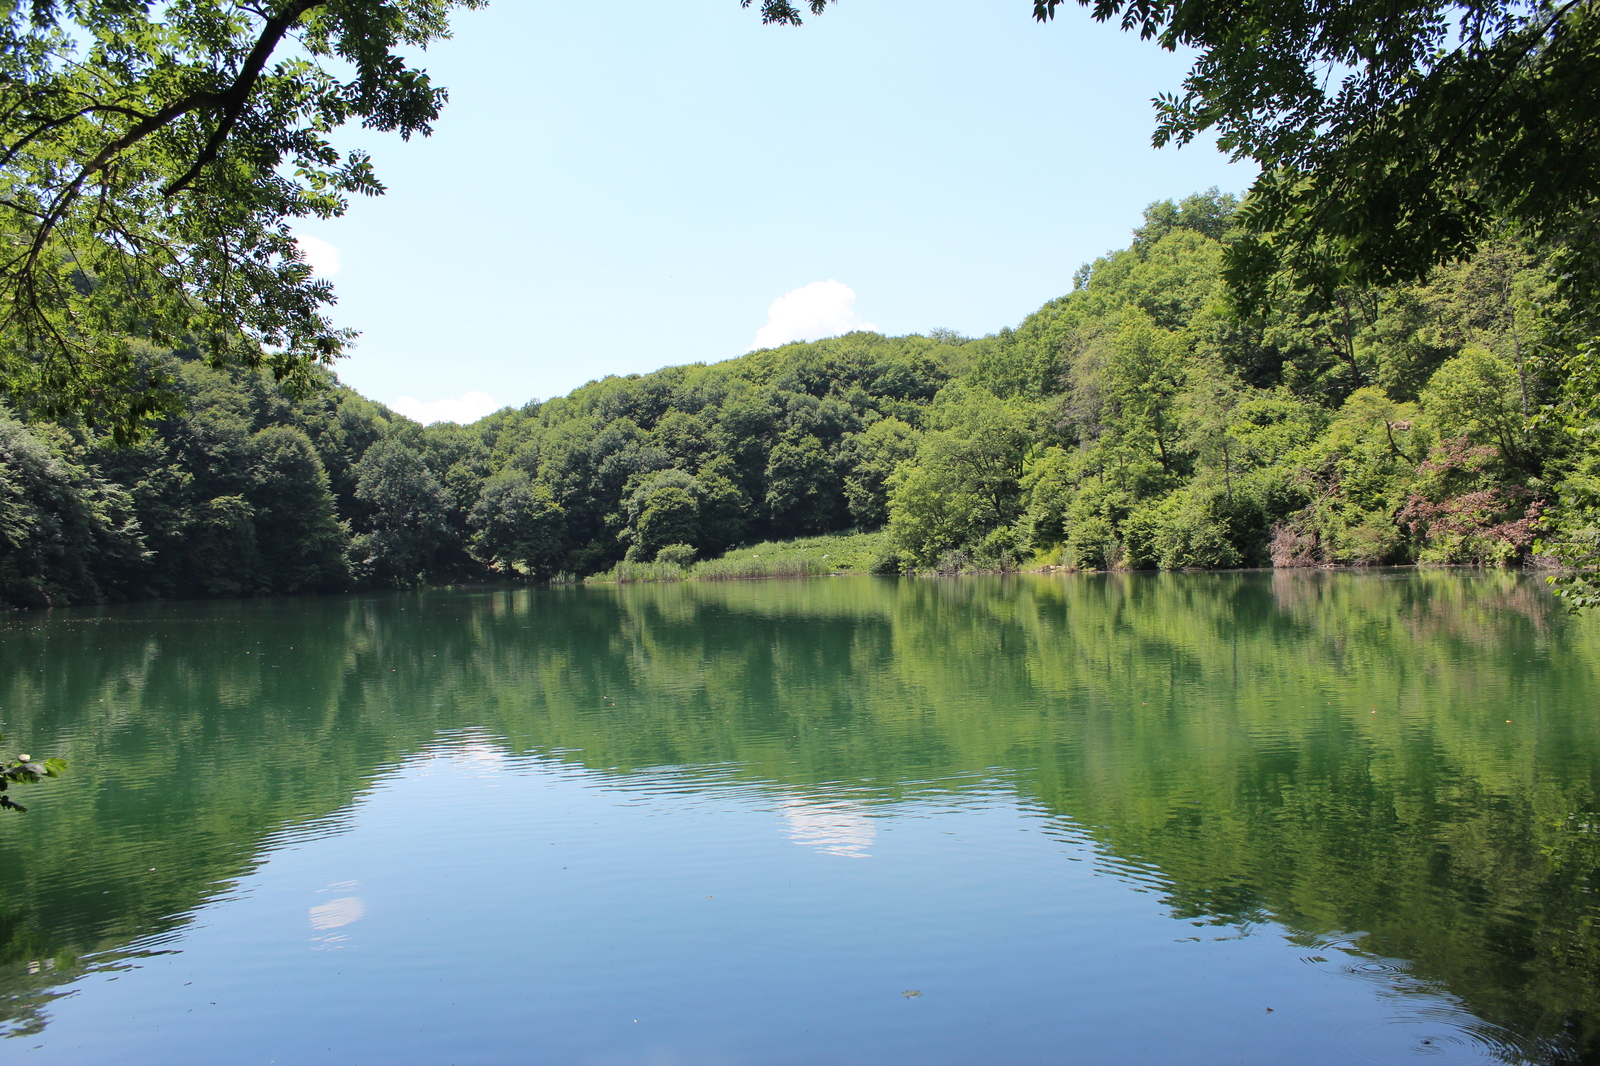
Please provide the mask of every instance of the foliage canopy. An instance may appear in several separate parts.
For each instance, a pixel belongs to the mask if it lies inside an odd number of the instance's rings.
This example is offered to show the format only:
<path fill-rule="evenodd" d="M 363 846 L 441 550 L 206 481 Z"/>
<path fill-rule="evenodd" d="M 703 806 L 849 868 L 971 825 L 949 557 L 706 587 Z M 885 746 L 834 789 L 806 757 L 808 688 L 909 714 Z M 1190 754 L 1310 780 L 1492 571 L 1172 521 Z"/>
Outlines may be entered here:
<path fill-rule="evenodd" d="M 0 376 L 11 399 L 45 414 L 83 413 L 127 442 L 137 435 L 140 419 L 178 403 L 175 385 L 141 343 L 194 350 L 215 365 L 267 366 L 277 380 L 302 391 L 314 382 L 311 368 L 335 359 L 352 336 L 322 313 L 334 297 L 327 281 L 314 278 L 293 240 L 288 219 L 340 215 L 350 194 L 383 191 L 365 152 L 337 152 L 329 135 L 347 122 L 408 137 L 429 132 L 446 94 L 397 52 L 447 36 L 450 9 L 482 6 L 484 0 L 182 0 L 161 4 L 115 0 L 34 0 L 8 4 L 0 18 Z"/>
<path fill-rule="evenodd" d="M 1243 308 L 1258 310 L 1275 282 L 1331 300 L 1341 286 L 1379 286 L 1422 280 L 1434 266 L 1470 256 L 1498 227 L 1509 226 L 1551 254 L 1573 305 L 1591 319 L 1600 293 L 1600 267 L 1592 254 L 1600 224 L 1600 9 L 1582 0 L 1245 0 L 1079 0 L 1100 22 L 1114 21 L 1169 50 L 1196 49 L 1199 53 L 1179 92 L 1158 95 L 1155 144 L 1186 143 L 1213 129 L 1221 149 L 1263 167 L 1240 216 L 1246 234 L 1227 251 L 1228 277 Z M 1063 0 L 1035 0 L 1035 17 L 1050 20 Z"/>
<path fill-rule="evenodd" d="M 878 528 L 859 568 L 882 572 L 1059 565 L 1080 569 L 1162 569 L 1424 562 L 1516 566 L 1539 554 L 1567 562 L 1574 603 L 1594 597 L 1600 478 L 1593 438 L 1545 416 L 1577 351 L 1550 317 L 1550 260 L 1500 238 L 1419 285 L 1343 289 L 1332 304 L 1300 298 L 1246 322 L 1228 311 L 1224 252 L 1239 236 L 1236 200 L 1214 190 L 1150 206 L 1128 245 L 1083 267 L 1074 289 L 994 337 L 851 335 L 591 383 L 564 397 L 500 411 L 470 426 L 418 426 L 325 377 L 326 389 L 296 397 L 263 368 L 213 367 L 195 351 L 145 353 L 183 396 L 183 410 L 158 418 L 148 439 L 121 449 L 73 424 L 0 417 L 0 601 L 19 605 L 399 587 L 446 581 L 593 575 L 623 563 L 631 576 L 727 576 L 838 569 L 842 546 L 752 546 Z"/>

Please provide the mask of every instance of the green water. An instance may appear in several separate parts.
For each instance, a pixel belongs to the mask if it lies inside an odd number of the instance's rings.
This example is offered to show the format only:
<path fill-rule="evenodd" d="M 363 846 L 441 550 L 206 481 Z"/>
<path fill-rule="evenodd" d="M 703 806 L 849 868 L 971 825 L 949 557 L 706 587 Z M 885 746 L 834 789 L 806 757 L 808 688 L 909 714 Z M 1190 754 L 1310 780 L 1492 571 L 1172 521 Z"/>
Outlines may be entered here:
<path fill-rule="evenodd" d="M 1532 581 L 1503 574 L 1404 572 L 811 581 L 451 592 L 146 606 L 0 616 L 0 714 L 10 750 L 69 758 L 69 776 L 25 791 L 30 813 L 0 820 L 2 1057 L 58 1062 L 1600 1062 L 1600 623 L 1567 615 Z"/>

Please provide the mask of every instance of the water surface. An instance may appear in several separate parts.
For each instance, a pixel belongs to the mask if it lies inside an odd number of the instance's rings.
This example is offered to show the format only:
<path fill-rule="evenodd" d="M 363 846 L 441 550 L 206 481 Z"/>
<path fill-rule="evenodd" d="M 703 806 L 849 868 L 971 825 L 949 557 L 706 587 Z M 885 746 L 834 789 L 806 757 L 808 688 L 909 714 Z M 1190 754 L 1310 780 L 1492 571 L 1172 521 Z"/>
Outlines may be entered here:
<path fill-rule="evenodd" d="M 924 581 L 865 580 L 459 592 L 156 605 L 0 616 L 0 714 L 11 749 L 69 757 L 69 777 L 26 790 L 30 813 L 0 820 L 0 1057 L 39 1062 L 638 1063 L 1462 1063 L 1600 1061 L 1600 813 L 1600 625 L 1566 615 L 1533 583 L 1508 574 L 1407 573 L 1127 575 Z"/>

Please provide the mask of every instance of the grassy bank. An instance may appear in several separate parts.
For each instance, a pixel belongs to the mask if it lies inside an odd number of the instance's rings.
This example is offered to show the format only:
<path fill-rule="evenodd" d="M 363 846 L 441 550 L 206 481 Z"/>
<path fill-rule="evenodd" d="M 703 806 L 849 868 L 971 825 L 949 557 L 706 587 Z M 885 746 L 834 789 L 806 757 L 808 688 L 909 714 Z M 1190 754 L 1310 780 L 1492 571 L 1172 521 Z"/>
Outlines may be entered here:
<path fill-rule="evenodd" d="M 585 583 L 611 583 L 732 580 L 894 572 L 896 557 L 885 530 L 864 533 L 827 535 L 783 541 L 766 542 L 729 551 L 717 558 L 699 561 L 687 567 L 666 563 L 618 563 L 612 570 L 586 578 Z"/>

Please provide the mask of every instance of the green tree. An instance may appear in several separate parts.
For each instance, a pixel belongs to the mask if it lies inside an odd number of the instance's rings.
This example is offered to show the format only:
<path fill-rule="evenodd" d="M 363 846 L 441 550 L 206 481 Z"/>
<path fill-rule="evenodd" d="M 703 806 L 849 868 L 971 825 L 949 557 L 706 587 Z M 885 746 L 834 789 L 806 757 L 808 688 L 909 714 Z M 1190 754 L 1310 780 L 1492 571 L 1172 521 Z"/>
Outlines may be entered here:
<path fill-rule="evenodd" d="M 1273 277 L 1283 270 L 1293 287 L 1330 296 L 1339 288 L 1421 281 L 1434 266 L 1469 255 L 1502 220 L 1537 238 L 1555 256 L 1580 316 L 1592 321 L 1600 277 L 1591 249 L 1600 170 L 1600 123 L 1592 102 L 1600 65 L 1600 10 L 1579 0 L 1425 0 L 1325 3 L 1320 0 L 1254 0 L 1243 5 L 1212 0 L 1079 0 L 1100 21 L 1114 21 L 1167 49 L 1198 52 L 1180 93 L 1158 96 L 1155 143 L 1187 143 L 1204 131 L 1215 130 L 1221 150 L 1262 166 L 1241 216 L 1250 233 L 1229 251 L 1229 277 L 1244 306 L 1259 306 Z M 1035 0 L 1035 17 L 1049 20 L 1063 0 Z"/>
<path fill-rule="evenodd" d="M 348 580 L 345 558 L 346 536 L 337 521 L 325 471 L 305 431 L 293 426 L 270 426 L 251 438 L 253 484 L 247 495 L 255 517 L 255 540 L 261 557 L 263 585 L 271 591 L 290 593 L 340 590 Z M 237 505 L 223 506 L 224 501 L 215 500 L 209 505 L 222 523 L 236 523 Z"/>
<path fill-rule="evenodd" d="M 888 520 L 888 480 L 899 464 L 915 455 L 921 433 L 897 417 L 878 419 L 860 433 L 847 436 L 843 450 L 851 472 L 844 478 L 844 491 L 851 518 L 859 526 L 871 529 L 882 525 Z"/>
<path fill-rule="evenodd" d="M 44 427 L 46 440 L 27 429 L 0 407 L 0 602 L 29 606 L 47 606 L 98 601 L 117 588 L 107 588 L 120 573 L 124 578 L 142 562 L 145 552 L 130 497 L 122 487 L 101 479 L 73 455 L 69 438 L 54 427 Z"/>
<path fill-rule="evenodd" d="M 625 506 L 630 518 L 627 534 L 632 541 L 626 555 L 630 560 L 647 561 L 654 559 L 659 549 L 669 544 L 696 543 L 700 536 L 700 518 L 699 487 L 692 475 L 680 470 L 673 469 L 650 476 L 631 494 Z"/>
<path fill-rule="evenodd" d="M 358 465 L 357 501 L 366 508 L 361 531 L 353 540 L 351 548 L 353 568 L 361 579 L 393 587 L 410 587 L 421 582 L 450 536 L 447 517 L 451 501 L 442 485 L 428 468 L 421 454 L 403 440 L 391 437 L 370 447 Z"/>
<path fill-rule="evenodd" d="M 178 591 L 200 596 L 236 596 L 257 591 L 263 568 L 256 528 L 256 510 L 243 495 L 216 496 L 186 509 L 183 530 L 184 540 L 173 553 L 187 571 L 175 587 Z M 331 558 L 327 558 L 327 573 L 337 582 L 341 567 Z M 291 538 L 296 533 L 291 524 L 289 531 Z"/>
<path fill-rule="evenodd" d="M 1278 567 L 1334 563 L 1364 565 L 1405 561 L 1406 543 L 1394 519 L 1414 488 L 1416 467 L 1426 456 L 1429 439 L 1415 404 L 1395 402 L 1380 389 L 1367 387 L 1350 396 L 1315 440 L 1285 458 L 1292 476 L 1306 497 L 1298 512 L 1282 516 L 1274 532 L 1270 561 Z"/>
<path fill-rule="evenodd" d="M 1422 407 L 1444 437 L 1465 436 L 1477 443 L 1495 445 L 1506 465 L 1532 473 L 1537 470 L 1537 456 L 1530 426 L 1522 408 L 1522 392 L 1516 368 L 1486 349 L 1471 345 L 1436 371 L 1422 395 Z"/>
<path fill-rule="evenodd" d="M 779 535 L 791 536 L 818 533 L 835 528 L 840 521 L 843 501 L 842 484 L 830 455 L 816 436 L 791 432 L 778 441 L 771 450 L 765 472 L 766 493 L 765 500 L 771 524 Z"/>
<path fill-rule="evenodd" d="M 485 481 L 479 498 L 471 511 L 470 524 L 475 531 L 471 544 L 474 556 L 497 569 L 521 569 L 536 575 L 547 576 L 559 569 L 564 547 L 564 513 L 548 486 L 530 479 L 524 471 L 510 467 Z"/>
<path fill-rule="evenodd" d="M 163 4 L 109 0 L 63 0 L 7 5 L 0 17 L 0 230 L 8 249 L 0 259 L 0 389 L 40 412 L 86 414 L 127 442 L 151 412 L 177 409 L 178 394 L 162 363 L 148 359 L 132 338 L 195 349 L 217 364 L 265 365 L 278 380 L 302 392 L 317 383 L 311 368 L 335 359 L 350 336 L 322 313 L 333 296 L 327 281 L 314 278 L 294 243 L 287 219 L 340 215 L 350 194 L 383 192 L 365 152 L 336 150 L 332 132 L 349 121 L 406 137 L 429 133 L 446 95 L 403 55 L 447 35 L 450 9 L 481 7 L 483 0 L 184 0 Z"/>
<path fill-rule="evenodd" d="M 736 472 L 731 461 L 726 456 L 713 456 L 698 472 L 695 479 L 698 487 L 700 538 L 694 545 L 703 553 L 709 555 L 718 554 L 743 540 L 751 523 L 749 498 L 733 479 Z"/>
<path fill-rule="evenodd" d="M 1178 399 L 1185 384 L 1186 339 L 1180 334 L 1159 328 L 1148 316 L 1129 309 L 1108 339 L 1104 358 L 1102 382 L 1106 402 L 1103 416 L 1107 429 L 1123 448 L 1152 456 L 1168 476 L 1182 472 L 1187 464 Z"/>
<path fill-rule="evenodd" d="M 1030 443 L 1029 408 L 1017 401 L 1005 401 L 980 388 L 951 386 L 930 414 L 931 426 L 920 442 L 914 459 L 901 463 L 890 477 L 890 529 L 894 541 L 922 565 L 933 565 L 942 553 L 965 546 L 982 546 L 989 538 L 1005 531 L 1022 516 L 1025 506 L 1021 483 L 1025 455 Z M 989 542 L 996 556 L 1014 551 L 1014 543 Z"/>

